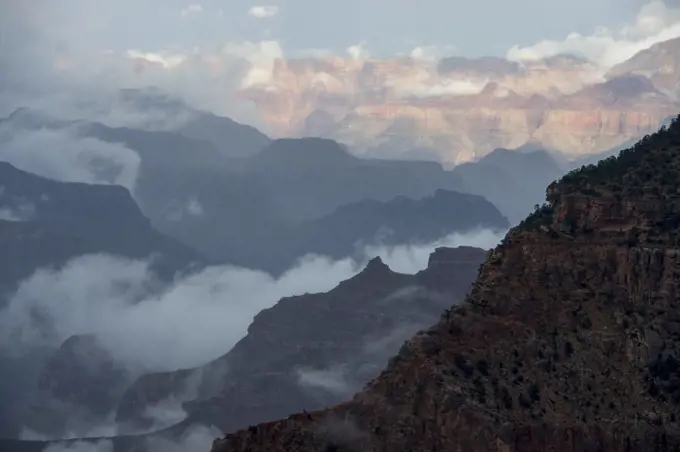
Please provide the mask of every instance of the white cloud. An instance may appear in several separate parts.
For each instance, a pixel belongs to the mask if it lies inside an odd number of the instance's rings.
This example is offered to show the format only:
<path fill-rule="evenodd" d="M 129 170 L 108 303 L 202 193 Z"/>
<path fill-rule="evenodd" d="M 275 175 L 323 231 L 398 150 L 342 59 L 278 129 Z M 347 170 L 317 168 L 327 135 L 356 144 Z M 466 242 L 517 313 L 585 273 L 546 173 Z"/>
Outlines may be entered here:
<path fill-rule="evenodd" d="M 303 49 L 295 52 L 295 57 L 300 58 L 321 58 L 319 59 L 327 58 L 333 55 L 333 53 L 330 49 L 320 48 L 309 48 L 307 49 Z"/>
<path fill-rule="evenodd" d="M 149 288 L 157 284 L 147 262 L 122 259 L 99 255 L 78 257 L 59 270 L 42 269 L 22 282 L 7 306 L 0 313 L 0 344 L 19 353 L 27 347 L 56 346 L 74 334 L 93 334 L 114 356 L 133 370 L 154 371 L 173 370 L 201 365 L 227 352 L 245 333 L 255 314 L 277 302 L 281 297 L 310 292 L 325 292 L 356 273 L 362 266 L 350 259 L 335 261 L 322 257 L 308 257 L 277 279 L 258 271 L 226 266 L 208 268 L 199 273 L 181 278 L 159 292 L 149 293 Z M 414 247 L 366 248 L 366 256 L 381 255 L 386 263 L 396 271 L 412 273 L 426 267 L 429 254 L 436 245 L 483 244 L 485 248 L 495 245 L 502 236 L 484 231 L 463 235 L 456 234 L 434 244 Z"/>
<path fill-rule="evenodd" d="M 188 213 L 193 216 L 197 216 L 198 217 L 203 216 L 204 212 L 204 211 L 203 207 L 197 199 L 193 198 L 188 203 L 186 208 Z"/>
<path fill-rule="evenodd" d="M 172 439 L 166 438 L 162 435 L 150 435 L 145 440 L 145 446 L 144 450 L 151 452 L 175 452 L 198 451 L 209 451 L 214 440 L 223 436 L 224 433 L 214 427 L 210 427 L 199 425 L 194 425 L 187 430 L 179 439 Z M 108 439 L 93 441 L 80 441 L 53 443 L 46 448 L 44 452 L 114 452 L 114 445 L 112 441 Z"/>
<path fill-rule="evenodd" d="M 570 53 L 584 57 L 607 68 L 622 62 L 630 58 L 640 51 L 648 48 L 657 43 L 680 37 L 680 10 L 668 6 L 660 1 L 653 1 L 643 5 L 636 18 L 635 22 L 616 31 L 605 28 L 600 28 L 590 35 L 586 36 L 576 33 L 571 33 L 563 41 L 547 40 L 541 41 L 528 47 L 514 46 L 507 52 L 507 59 L 518 61 L 530 61 L 548 57 L 563 53 Z"/>
<path fill-rule="evenodd" d="M 224 436 L 224 433 L 214 427 L 209 427 L 197 425 L 192 427 L 183 434 L 179 440 L 174 440 L 166 439 L 162 437 L 152 436 L 147 439 L 147 447 L 150 452 L 176 452 L 199 451 L 207 451 L 211 450 L 214 440 Z"/>
<path fill-rule="evenodd" d="M 356 44 L 348 47 L 346 50 L 350 57 L 355 60 L 368 58 L 370 56 L 368 52 L 365 47 L 365 43 L 361 42 L 363 43 Z"/>
<path fill-rule="evenodd" d="M 96 103 L 105 104 L 113 98 L 119 89 L 157 87 L 183 99 L 192 106 L 254 125 L 264 131 L 268 131 L 251 101 L 237 95 L 241 89 L 255 85 L 270 86 L 274 59 L 284 56 L 280 44 L 272 40 L 257 42 L 244 40 L 220 41 L 196 47 L 168 47 L 161 44 L 155 48 L 136 45 L 134 40 L 127 46 L 108 40 L 105 8 L 94 8 L 92 3 L 82 0 L 70 0 L 70 8 L 61 8 L 46 0 L 35 0 L 30 2 L 19 2 L 16 8 L 0 8 L 0 27 L 3 31 L 2 38 L 6 51 L 0 53 L 0 83 L 8 89 L 0 90 L 0 116 L 5 116 L 17 107 L 38 104 L 48 104 L 63 117 L 74 109 L 74 105 Z M 109 45 L 117 45 L 117 50 L 110 50 Z"/>
<path fill-rule="evenodd" d="M 197 14 L 203 12 L 203 7 L 199 4 L 191 4 L 184 8 L 180 11 L 180 13 L 182 17 L 186 17 L 190 15 Z"/>
<path fill-rule="evenodd" d="M 22 204 L 11 206 L 4 206 L 0 205 L 0 220 L 18 222 L 30 221 L 34 218 L 35 214 L 35 206 L 29 203 L 20 203 Z"/>
<path fill-rule="evenodd" d="M 479 94 L 485 87 L 490 80 L 486 78 L 461 77 L 453 78 L 440 76 L 434 67 L 437 63 L 433 60 L 430 64 L 422 65 L 416 70 L 406 74 L 391 74 L 385 82 L 385 86 L 389 87 L 395 95 L 402 97 L 424 97 L 459 96 Z"/>
<path fill-rule="evenodd" d="M 319 388 L 340 396 L 347 396 L 351 395 L 354 388 L 347 380 L 346 371 L 345 366 L 339 365 L 334 365 L 324 369 L 320 369 L 302 368 L 296 369 L 297 382 L 300 386 L 312 388 Z"/>
<path fill-rule="evenodd" d="M 179 66 L 187 60 L 187 54 L 175 54 L 167 52 L 146 52 L 133 49 L 125 51 L 125 56 L 131 59 L 137 59 L 146 61 L 152 63 L 156 63 L 167 69 L 171 69 Z"/>
<path fill-rule="evenodd" d="M 410 58 L 425 60 L 437 60 L 443 58 L 452 54 L 456 49 L 456 47 L 452 45 L 443 46 L 429 45 L 421 45 L 413 48 L 409 54 Z"/>
<path fill-rule="evenodd" d="M 273 80 L 273 73 L 276 60 L 283 58 L 283 51 L 280 45 L 277 41 L 269 40 L 270 41 L 232 43 L 226 44 L 222 49 L 223 54 L 235 56 L 240 58 L 248 62 L 249 68 L 247 72 L 241 80 L 241 89 L 257 87 L 268 87 L 272 86 Z"/>
<path fill-rule="evenodd" d="M 174 210 L 170 210 L 166 215 L 166 219 L 169 221 L 176 222 L 180 221 L 185 218 L 185 215 L 189 215 L 195 217 L 201 217 L 205 214 L 203 206 L 196 197 L 192 197 L 185 202 L 186 203 L 180 205 Z"/>
<path fill-rule="evenodd" d="M 94 139 L 81 137 L 74 128 L 29 130 L 13 128 L 5 123 L 0 125 L 0 160 L 6 161 L 23 170 L 56 180 L 71 182 L 100 183 L 121 185 L 132 191 L 139 171 L 140 159 L 137 153 L 120 144 L 111 144 Z"/>
<path fill-rule="evenodd" d="M 76 441 L 69 443 L 57 443 L 51 444 L 46 448 L 44 452 L 113 452 L 114 450 L 113 442 L 109 440 L 101 440 L 92 442 L 82 441 Z"/>
<path fill-rule="evenodd" d="M 254 6 L 248 10 L 248 14 L 252 17 L 258 18 L 258 19 L 274 17 L 278 14 L 279 10 L 278 6 Z"/>

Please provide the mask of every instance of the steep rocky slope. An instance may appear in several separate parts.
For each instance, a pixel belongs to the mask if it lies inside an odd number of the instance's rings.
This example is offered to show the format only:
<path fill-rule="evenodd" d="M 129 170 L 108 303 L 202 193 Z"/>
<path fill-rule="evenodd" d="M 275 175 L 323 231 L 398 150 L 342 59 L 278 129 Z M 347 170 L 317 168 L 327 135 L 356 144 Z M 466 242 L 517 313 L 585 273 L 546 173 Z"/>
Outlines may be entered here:
<path fill-rule="evenodd" d="M 274 306 L 259 313 L 254 319 L 245 337 L 227 354 L 199 369 L 143 376 L 126 391 L 118 408 L 117 421 L 132 427 L 150 425 L 153 421 L 149 415 L 149 408 L 182 402 L 188 417 L 177 430 L 194 423 L 217 426 L 223 431 L 228 432 L 304 409 L 315 410 L 347 400 L 368 381 L 375 376 L 406 339 L 417 331 L 434 323 L 442 310 L 454 301 L 463 299 L 486 254 L 485 250 L 469 247 L 439 248 L 431 255 L 428 268 L 414 275 L 395 273 L 378 258 L 371 260 L 363 271 L 326 293 L 301 295 L 282 299 Z"/>
<path fill-rule="evenodd" d="M 680 201 L 680 120 L 675 120 L 670 127 L 642 140 L 616 157 L 571 173 L 547 189 L 547 203 L 509 233 L 487 259 L 465 303 L 445 312 L 436 326 L 410 340 L 392 360 L 385 370 L 351 401 L 325 411 L 291 416 L 287 419 L 251 427 L 214 442 L 213 452 L 262 451 L 490 451 L 623 451 L 667 451 L 680 449 L 677 421 L 680 411 L 680 352 L 678 304 Z"/>

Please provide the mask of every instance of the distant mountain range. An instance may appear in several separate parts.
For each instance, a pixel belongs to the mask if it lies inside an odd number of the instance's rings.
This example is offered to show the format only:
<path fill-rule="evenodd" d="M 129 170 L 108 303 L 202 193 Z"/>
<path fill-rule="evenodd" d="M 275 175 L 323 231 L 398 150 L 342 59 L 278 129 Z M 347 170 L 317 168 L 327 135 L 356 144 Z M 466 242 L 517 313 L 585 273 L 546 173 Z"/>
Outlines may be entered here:
<path fill-rule="evenodd" d="M 657 130 L 665 118 L 679 111 L 680 39 L 672 39 L 642 51 L 627 61 L 609 70 L 587 60 L 567 55 L 520 63 L 494 57 L 471 59 L 459 57 L 430 61 L 409 58 L 344 60 L 340 58 L 276 60 L 269 83 L 251 87 L 239 94 L 256 104 L 263 120 L 282 136 L 322 136 L 335 139 L 368 156 L 434 159 L 449 164 L 458 164 L 475 160 L 498 148 L 514 149 L 530 142 L 540 143 L 541 148 L 558 151 L 572 158 L 585 157 L 602 152 Z"/>
<path fill-rule="evenodd" d="M 160 275 L 170 278 L 177 272 L 193 264 L 204 265 L 209 261 L 188 246 L 155 230 L 148 219 L 144 216 L 127 190 L 118 186 L 57 182 L 18 169 L 6 162 L 0 162 L 0 288 L 7 289 L 20 280 L 31 275 L 35 269 L 47 266 L 57 266 L 72 258 L 89 253 L 104 253 L 116 256 L 141 259 L 154 258 L 154 268 Z"/>
<path fill-rule="evenodd" d="M 103 254 L 136 259 L 151 259 L 151 267 L 167 282 L 181 272 L 193 272 L 213 263 L 237 264 L 278 274 L 291 267 L 297 259 L 310 252 L 338 259 L 352 256 L 364 261 L 363 248 L 369 245 L 387 246 L 430 243 L 454 232 L 474 232 L 481 228 L 502 231 L 510 225 L 497 208 L 482 196 L 450 190 L 459 186 L 458 177 L 435 163 L 359 159 L 331 140 L 315 139 L 266 141 L 265 147 L 249 157 L 229 156 L 208 140 L 187 137 L 180 132 L 109 127 L 100 123 L 58 120 L 24 108 L 0 123 L 3 140 L 13 131 L 68 130 L 75 137 L 87 137 L 110 143 L 120 143 L 138 153 L 141 167 L 132 193 L 121 186 L 57 181 L 25 171 L 5 162 L 0 162 L 0 307 L 20 282 L 39 269 L 60 268 L 71 259 L 87 254 Z M 93 337 L 81 335 L 70 338 L 57 350 L 39 349 L 19 358 L 0 349 L 0 367 L 13 369 L 0 376 L 0 436 L 16 436 L 21 420 L 32 430 L 57 436 L 73 430 L 68 417 L 84 410 L 92 424 L 102 423 L 113 400 L 118 401 L 132 376 L 117 368 Z M 98 161 L 93 169 L 109 174 L 118 170 Z M 63 381 L 79 381 L 77 391 Z M 107 391 L 96 389 L 105 384 Z"/>
<path fill-rule="evenodd" d="M 16 112 L 0 124 L 5 129 L 37 130 L 44 127 L 54 130 L 67 129 L 80 136 L 123 145 L 140 155 L 139 173 L 132 193 L 143 212 L 159 231 L 192 247 L 213 261 L 261 269 L 276 274 L 288 269 L 296 260 L 306 254 L 325 254 L 337 258 L 351 256 L 363 246 L 374 244 L 390 245 L 428 242 L 454 232 L 466 232 L 481 228 L 503 230 L 509 227 L 507 219 L 488 201 L 467 188 L 458 174 L 445 170 L 436 162 L 361 159 L 349 153 L 346 148 L 331 140 L 314 138 L 265 141 L 266 146 L 246 158 L 230 156 L 206 139 L 190 138 L 179 132 L 107 126 L 103 124 L 83 121 L 65 121 L 47 117 L 39 112 L 23 109 Z M 237 144 L 253 140 L 253 128 L 235 126 L 230 132 Z"/>

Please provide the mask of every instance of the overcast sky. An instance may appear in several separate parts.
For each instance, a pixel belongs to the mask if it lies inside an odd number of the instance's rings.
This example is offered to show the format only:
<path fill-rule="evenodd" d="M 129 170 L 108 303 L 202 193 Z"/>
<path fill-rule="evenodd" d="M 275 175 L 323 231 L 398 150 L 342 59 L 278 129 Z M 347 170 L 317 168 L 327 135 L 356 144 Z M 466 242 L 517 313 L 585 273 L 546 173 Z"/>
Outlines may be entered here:
<path fill-rule="evenodd" d="M 63 34 L 80 33 L 79 38 L 99 47 L 112 50 L 139 49 L 154 51 L 211 45 L 226 41 L 258 41 L 266 39 L 277 40 L 288 54 L 320 48 L 342 53 L 347 47 L 363 42 L 372 54 L 381 56 L 409 51 L 417 45 L 442 47 L 461 55 L 504 55 L 512 45 L 526 46 L 545 39 L 562 40 L 570 33 L 593 34 L 599 26 L 617 29 L 634 20 L 644 0 L 321 0 L 268 0 L 264 3 L 247 0 L 54 0 L 0 0 L 5 17 L 30 15 L 34 24 Z"/>
<path fill-rule="evenodd" d="M 36 103 L 56 94 L 64 98 L 67 90 L 79 90 L 80 100 L 124 87 L 156 86 L 178 95 L 194 105 L 225 115 L 239 114 L 243 121 L 255 121 L 256 115 L 231 94 L 247 86 L 266 86 L 271 80 L 275 59 L 332 53 L 343 57 L 408 55 L 425 57 L 497 55 L 517 60 L 547 57 L 560 53 L 570 53 L 587 58 L 607 69 L 655 43 L 680 36 L 680 0 L 248 0 L 0 0 L 0 115 L 26 103 L 29 94 Z M 140 58 L 160 63 L 152 68 L 138 65 Z M 52 104 L 63 110 L 64 100 L 54 98 Z"/>

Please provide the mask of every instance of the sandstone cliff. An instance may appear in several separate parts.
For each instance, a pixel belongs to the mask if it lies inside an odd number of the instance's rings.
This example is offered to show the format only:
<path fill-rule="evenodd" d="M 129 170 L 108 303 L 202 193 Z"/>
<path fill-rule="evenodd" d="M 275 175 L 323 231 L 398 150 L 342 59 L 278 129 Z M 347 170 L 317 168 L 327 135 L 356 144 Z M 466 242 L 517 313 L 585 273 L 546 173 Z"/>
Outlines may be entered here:
<path fill-rule="evenodd" d="M 568 56 L 560 56 L 521 64 L 497 58 L 448 58 L 438 62 L 407 58 L 355 60 L 329 59 L 278 60 L 267 85 L 253 86 L 239 94 L 255 103 L 263 120 L 281 136 L 313 135 L 330 137 L 348 144 L 357 151 L 371 155 L 389 147 L 392 156 L 433 158 L 452 165 L 473 160 L 497 148 L 517 148 L 529 142 L 540 142 L 544 148 L 563 152 L 573 157 L 598 153 L 655 131 L 666 117 L 677 112 L 676 83 L 672 72 L 678 55 L 677 45 L 668 44 L 653 51 L 658 57 L 635 56 L 629 65 L 617 66 L 605 76 L 606 70 L 586 60 Z M 636 85 L 628 79 L 631 74 L 649 78 L 658 92 L 653 103 L 636 91 Z M 617 102 L 611 102 L 600 93 L 608 93 L 606 82 L 619 79 L 621 85 L 632 85 Z"/>
<path fill-rule="evenodd" d="M 677 421 L 680 414 L 680 319 L 678 312 L 680 257 L 678 250 L 680 211 L 680 119 L 668 128 L 646 138 L 617 157 L 573 172 L 548 188 L 548 202 L 514 229 L 488 257 L 466 302 L 444 314 L 437 325 L 406 343 L 384 371 L 349 402 L 325 411 L 291 416 L 283 420 L 251 427 L 215 442 L 213 452 L 340 451 L 667 451 L 680 449 Z"/>

